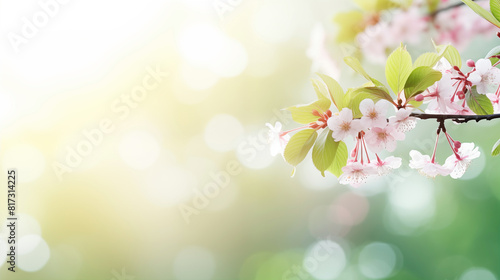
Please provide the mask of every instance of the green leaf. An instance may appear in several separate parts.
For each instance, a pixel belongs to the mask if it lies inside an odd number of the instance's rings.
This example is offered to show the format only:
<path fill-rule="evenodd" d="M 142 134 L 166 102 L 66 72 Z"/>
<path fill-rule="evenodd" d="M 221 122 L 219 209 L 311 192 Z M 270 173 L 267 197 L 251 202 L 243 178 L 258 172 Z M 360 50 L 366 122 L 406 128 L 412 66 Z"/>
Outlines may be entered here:
<path fill-rule="evenodd" d="M 324 172 L 331 166 L 335 157 L 339 143 L 334 140 L 332 136 L 332 131 L 328 129 L 324 129 L 322 133 L 319 136 L 314 146 L 312 154 L 312 158 L 313 162 L 317 169 L 321 172 L 322 176 L 325 176 Z"/>
<path fill-rule="evenodd" d="M 326 85 L 328 90 L 329 96 L 329 97 L 338 109 L 339 111 L 343 108 L 345 107 L 344 100 L 344 92 L 342 88 L 336 80 L 328 76 L 323 74 L 317 73 L 317 74 L 323 81 Z"/>
<path fill-rule="evenodd" d="M 337 150 L 335 154 L 335 157 L 332 163 L 328 169 L 328 171 L 338 177 L 343 174 L 342 168 L 346 166 L 347 165 L 348 157 L 348 150 L 347 146 L 344 142 L 340 141 L 339 143 L 338 141 L 338 146 Z"/>
<path fill-rule="evenodd" d="M 491 58 L 492 56 L 499 55 L 500 53 L 500 46 L 498 46 L 494 47 L 492 50 L 491 49 L 485 57 L 487 59 Z"/>
<path fill-rule="evenodd" d="M 313 115 L 313 110 L 317 110 L 318 112 L 322 114 L 329 109 L 331 104 L 330 100 L 325 98 L 321 98 L 321 99 L 317 101 L 307 105 L 299 106 L 294 106 L 285 109 L 292 113 L 292 117 L 295 122 L 302 124 L 308 124 L 314 122 L 318 120 L 318 116 Z"/>
<path fill-rule="evenodd" d="M 347 108 L 351 109 L 353 114 L 354 119 L 355 118 L 359 118 L 363 116 L 359 108 L 360 103 L 365 99 L 371 99 L 375 102 L 381 99 L 379 95 L 378 94 L 374 94 L 374 92 L 376 92 L 380 93 L 378 89 L 379 88 L 367 87 L 360 87 L 362 88 L 358 88 L 350 90 L 347 95 L 349 101 L 348 104 Z M 373 90 L 376 89 L 378 90 Z"/>
<path fill-rule="evenodd" d="M 306 156 L 313 145 L 317 137 L 317 132 L 313 129 L 307 129 L 298 132 L 292 136 L 286 147 L 284 152 L 284 156 L 286 161 L 293 166 L 296 166 L 303 161 Z"/>
<path fill-rule="evenodd" d="M 407 103 L 417 109 L 424 103 L 422 101 L 418 102 L 418 101 L 413 100 L 411 101 L 410 101 Z"/>
<path fill-rule="evenodd" d="M 433 67 L 437 64 L 441 57 L 436 53 L 432 53 L 428 52 L 430 53 L 425 53 L 420 56 L 415 62 L 413 66 L 415 68 L 421 67 L 422 66 L 426 66 Z"/>
<path fill-rule="evenodd" d="M 422 66 L 413 70 L 407 80 L 404 88 L 405 92 L 405 96 L 407 100 L 408 100 L 421 93 L 438 81 L 442 79 L 442 73 L 438 71 L 434 70 L 428 66 Z"/>
<path fill-rule="evenodd" d="M 379 81 L 373 78 L 365 71 L 360 62 L 357 58 L 350 56 L 348 56 L 344 58 L 345 63 L 349 66 L 357 73 L 361 75 L 366 79 L 371 82 L 376 86 L 378 87 L 382 87 L 387 91 L 388 91 L 385 87 L 385 85 Z"/>
<path fill-rule="evenodd" d="M 391 96 L 384 88 L 380 87 L 363 87 L 365 88 L 360 88 L 357 90 L 363 91 L 374 96 L 377 100 L 382 99 L 384 99 L 392 103 L 394 103 L 394 102 Z"/>
<path fill-rule="evenodd" d="M 329 99 L 329 94 L 327 89 L 325 85 L 320 81 L 315 79 L 311 79 L 311 81 L 313 85 L 313 87 L 319 100 L 324 99 Z"/>
<path fill-rule="evenodd" d="M 467 104 L 472 111 L 478 115 L 489 115 L 494 113 L 494 109 L 491 100 L 485 95 L 479 94 L 477 91 L 476 86 L 475 86 L 471 88 L 471 89 L 467 94 Z"/>
<path fill-rule="evenodd" d="M 360 62 L 357 58 L 350 56 L 348 56 L 344 58 L 345 63 L 349 66 L 356 72 L 364 77 L 368 80 L 371 81 L 372 79 L 363 68 Z"/>
<path fill-rule="evenodd" d="M 446 58 L 451 65 L 454 66 L 462 67 L 462 60 L 460 54 L 456 48 L 451 45 L 447 44 L 449 45 L 442 45 L 436 46 L 436 50 L 440 53 L 442 57 Z"/>
<path fill-rule="evenodd" d="M 402 45 L 391 54 L 387 61 L 385 73 L 386 73 L 386 78 L 389 85 L 396 95 L 403 90 L 406 81 L 410 74 L 412 70 L 412 60 L 411 56 Z"/>
<path fill-rule="evenodd" d="M 499 20 L 500 20 L 500 0 L 490 0 L 490 8 L 491 12 L 496 19 Z"/>
<path fill-rule="evenodd" d="M 472 0 L 462 0 L 462 2 L 463 2 L 467 5 L 475 12 L 482 17 L 494 25 L 498 27 L 500 27 L 500 21 L 488 11 Z"/>
<path fill-rule="evenodd" d="M 498 140 L 495 144 L 492 149 L 492 153 L 491 151 L 492 156 L 498 156 L 500 153 L 500 140 Z"/>

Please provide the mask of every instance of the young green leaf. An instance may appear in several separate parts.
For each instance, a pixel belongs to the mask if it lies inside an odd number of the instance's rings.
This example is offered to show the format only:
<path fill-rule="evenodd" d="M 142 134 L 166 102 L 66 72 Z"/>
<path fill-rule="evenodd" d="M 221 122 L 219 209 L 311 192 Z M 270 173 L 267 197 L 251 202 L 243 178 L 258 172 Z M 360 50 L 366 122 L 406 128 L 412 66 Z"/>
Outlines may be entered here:
<path fill-rule="evenodd" d="M 436 53 L 432 53 L 428 52 L 430 53 L 425 53 L 420 56 L 415 62 L 413 67 L 416 68 L 423 66 L 426 66 L 433 67 L 437 64 L 441 57 Z"/>
<path fill-rule="evenodd" d="M 492 156 L 498 156 L 500 153 L 500 140 L 498 140 L 495 144 L 492 149 Z"/>
<path fill-rule="evenodd" d="M 421 109 L 418 108 L 423 104 L 423 102 L 419 102 L 414 100 L 410 101 L 407 103 L 412 106 L 412 107 L 417 109 L 423 112 Z"/>
<path fill-rule="evenodd" d="M 328 171 L 338 177 L 343 174 L 342 168 L 346 166 L 347 165 L 348 157 L 348 150 L 347 146 L 344 142 L 340 141 L 339 143 L 338 141 L 338 146 L 337 150 L 335 154 L 335 157 L 332 163 L 328 169 Z"/>
<path fill-rule="evenodd" d="M 344 57 L 344 62 L 349 66 L 356 72 L 364 77 L 368 80 L 371 81 L 372 78 L 371 78 L 363 68 L 360 62 L 357 58 L 350 56 L 346 56 L 348 57 Z"/>
<path fill-rule="evenodd" d="M 451 45 L 447 44 L 449 45 L 442 45 L 436 46 L 436 50 L 440 53 L 441 57 L 442 57 L 446 58 L 451 65 L 454 66 L 462 67 L 462 60 L 460 54 L 456 48 Z"/>
<path fill-rule="evenodd" d="M 342 88 L 336 80 L 328 76 L 323 74 L 317 73 L 317 74 L 323 81 L 326 84 L 330 98 L 338 109 L 339 111 L 343 108 L 345 107 L 344 96 L 344 92 Z"/>
<path fill-rule="evenodd" d="M 500 46 L 497 46 L 495 47 L 489 51 L 487 55 L 486 54 L 485 58 L 488 59 L 493 56 L 498 55 L 500 54 Z"/>
<path fill-rule="evenodd" d="M 292 117 L 295 122 L 302 124 L 308 124 L 314 122 L 318 120 L 318 116 L 313 115 L 313 110 L 317 110 L 321 114 L 328 110 L 331 104 L 330 100 L 325 98 L 321 98 L 321 99 L 317 101 L 307 105 L 301 106 L 294 106 L 285 109 L 292 113 Z"/>
<path fill-rule="evenodd" d="M 492 65 L 494 65 L 500 60 L 496 56 L 500 55 L 500 46 L 496 46 L 488 52 L 488 53 L 485 57 L 485 59 L 489 59 L 491 61 Z"/>
<path fill-rule="evenodd" d="M 472 111 L 478 115 L 489 115 L 494 113 L 494 109 L 491 101 L 486 95 L 480 94 L 477 91 L 476 86 L 475 86 L 471 88 L 471 89 L 467 94 L 467 99 L 466 97 L 467 104 Z"/>
<path fill-rule="evenodd" d="M 424 91 L 442 78 L 442 73 L 438 71 L 434 70 L 428 66 L 422 66 L 413 70 L 407 80 L 404 88 L 405 92 L 405 96 L 407 100 L 408 100 Z"/>
<path fill-rule="evenodd" d="M 491 149 L 491 155 L 495 157 L 499 155 L 500 155 L 500 140 L 498 140 L 495 144 L 494 146 L 493 144 L 493 149 Z"/>
<path fill-rule="evenodd" d="M 317 137 L 317 132 L 313 129 L 307 129 L 298 132 L 292 136 L 286 147 L 284 152 L 284 156 L 286 161 L 293 166 L 296 166 L 303 161 L 312 147 Z"/>
<path fill-rule="evenodd" d="M 332 131 L 328 129 L 324 129 L 322 133 L 319 136 L 313 148 L 312 157 L 313 162 L 317 169 L 321 172 L 322 176 L 325 176 L 324 173 L 331 165 L 335 157 L 339 143 L 334 140 L 332 136 Z"/>
<path fill-rule="evenodd" d="M 472 0 L 462 0 L 462 2 L 463 2 L 467 5 L 475 12 L 482 17 L 494 25 L 498 27 L 500 27 L 500 21 L 488 11 Z"/>
<path fill-rule="evenodd" d="M 406 49 L 402 45 L 399 48 L 392 52 L 387 61 L 385 73 L 386 73 L 386 78 L 389 85 L 396 95 L 400 93 L 403 89 L 407 79 L 412 71 L 412 60 L 411 56 Z"/>
<path fill-rule="evenodd" d="M 376 86 L 378 87 L 382 87 L 387 91 L 388 91 L 383 83 L 371 77 L 363 68 L 360 62 L 357 58 L 350 56 L 346 56 L 348 57 L 344 57 L 344 59 L 345 63 L 349 66 L 356 72 L 361 75 L 366 79 L 371 82 Z"/>
<path fill-rule="evenodd" d="M 500 21 L 500 0 L 490 0 L 490 8 L 491 12 L 496 19 Z"/>
<path fill-rule="evenodd" d="M 322 98 L 328 99 L 330 98 L 329 95 L 328 91 L 325 85 L 320 81 L 316 79 L 311 79 L 311 81 L 313 85 L 313 87 L 319 100 L 324 99 Z"/>

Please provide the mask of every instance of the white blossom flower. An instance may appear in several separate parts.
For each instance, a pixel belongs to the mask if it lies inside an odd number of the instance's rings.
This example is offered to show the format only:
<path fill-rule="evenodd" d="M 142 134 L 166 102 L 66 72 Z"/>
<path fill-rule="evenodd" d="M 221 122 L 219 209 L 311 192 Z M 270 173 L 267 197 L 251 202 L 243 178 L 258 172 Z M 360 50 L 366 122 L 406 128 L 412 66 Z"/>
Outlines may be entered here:
<path fill-rule="evenodd" d="M 276 122 L 274 126 L 266 122 L 266 126 L 268 126 L 270 130 L 268 136 L 269 146 L 271 155 L 275 157 L 278 153 L 279 154 L 283 155 L 285 147 L 290 139 L 290 136 L 287 134 L 283 134 L 281 130 L 282 130 L 282 125 L 280 122 Z"/>
<path fill-rule="evenodd" d="M 426 109 L 426 113 L 450 113 L 451 110 L 453 110 L 453 107 L 451 99 L 455 91 L 454 82 L 452 79 L 452 75 L 448 73 L 444 73 L 440 81 L 436 82 L 434 85 L 429 88 L 426 94 L 424 94 L 425 102 L 429 103 Z"/>
<path fill-rule="evenodd" d="M 344 140 L 347 136 L 352 135 L 350 136 L 356 137 L 358 133 L 362 130 L 362 127 L 359 120 L 353 120 L 353 115 L 351 110 L 347 108 L 343 108 L 338 115 L 335 115 L 328 119 L 327 123 L 330 130 L 332 130 L 332 136 L 336 142 Z"/>
<path fill-rule="evenodd" d="M 416 127 L 416 118 L 410 116 L 413 110 L 412 108 L 408 108 L 404 109 L 401 109 L 396 112 L 396 116 L 394 116 L 389 119 L 389 123 L 395 125 L 396 129 L 400 132 L 406 133 L 406 132 L 410 131 Z"/>
<path fill-rule="evenodd" d="M 339 178 L 339 182 L 345 185 L 349 184 L 352 186 L 356 187 L 366 182 L 369 176 L 378 174 L 376 169 L 372 165 L 366 164 L 362 164 L 359 162 L 349 162 L 346 166 L 342 168 L 343 174 Z"/>
<path fill-rule="evenodd" d="M 365 136 L 366 142 L 371 151 L 377 153 L 385 149 L 390 152 L 394 151 L 397 145 L 396 141 L 400 141 L 405 139 L 405 134 L 401 132 L 396 129 L 395 125 L 390 124 L 386 124 L 386 126 L 382 128 L 378 127 L 374 127 L 367 131 Z"/>
<path fill-rule="evenodd" d="M 377 160 L 377 161 L 373 163 L 377 171 L 380 176 L 390 173 L 393 169 L 398 169 L 402 164 L 402 159 L 397 157 L 391 156 L 390 156 L 383 160 Z"/>
<path fill-rule="evenodd" d="M 434 178 L 438 175 L 446 176 L 450 174 L 452 170 L 449 168 L 440 165 L 436 163 L 431 161 L 430 155 L 423 155 L 419 152 L 413 149 L 410 153 L 411 159 L 409 164 L 410 168 L 417 169 L 421 174 L 429 177 Z"/>
<path fill-rule="evenodd" d="M 389 103 L 385 100 L 381 100 L 376 103 L 376 105 L 372 99 L 365 99 L 360 103 L 359 108 L 363 116 L 361 119 L 361 124 L 365 127 L 385 127 L 387 123 L 386 115 Z"/>
<path fill-rule="evenodd" d="M 498 88 L 500 81 L 500 69 L 493 67 L 491 61 L 488 59 L 479 59 L 476 63 L 476 67 L 474 72 L 469 75 L 468 79 L 472 84 L 477 86 L 477 91 L 481 94 L 485 94 L 489 93 L 489 89 L 493 87 Z"/>
<path fill-rule="evenodd" d="M 447 158 L 444 166 L 447 168 L 452 170 L 450 176 L 455 179 L 461 178 L 469 167 L 472 160 L 480 156 L 480 152 L 478 151 L 478 147 L 475 147 L 474 143 L 462 143 L 462 144 L 458 152 L 459 158 L 454 154 Z"/>

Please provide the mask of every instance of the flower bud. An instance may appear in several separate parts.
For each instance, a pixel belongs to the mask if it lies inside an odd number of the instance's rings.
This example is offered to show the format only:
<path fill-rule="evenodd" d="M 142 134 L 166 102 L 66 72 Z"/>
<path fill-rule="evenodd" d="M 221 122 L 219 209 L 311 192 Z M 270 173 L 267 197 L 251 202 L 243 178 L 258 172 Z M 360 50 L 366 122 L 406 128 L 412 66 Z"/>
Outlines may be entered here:
<path fill-rule="evenodd" d="M 454 141 L 454 145 L 456 150 L 457 150 L 461 148 L 461 142 L 458 141 Z"/>
<path fill-rule="evenodd" d="M 465 93 L 462 91 L 458 91 L 457 93 L 457 97 L 461 100 L 465 99 Z"/>
<path fill-rule="evenodd" d="M 421 94 L 420 94 L 415 97 L 415 101 L 420 102 L 424 100 L 424 96 Z"/>
<path fill-rule="evenodd" d="M 475 67 L 475 62 L 473 60 L 469 59 L 468 61 L 467 59 L 467 66 L 473 68 Z"/>

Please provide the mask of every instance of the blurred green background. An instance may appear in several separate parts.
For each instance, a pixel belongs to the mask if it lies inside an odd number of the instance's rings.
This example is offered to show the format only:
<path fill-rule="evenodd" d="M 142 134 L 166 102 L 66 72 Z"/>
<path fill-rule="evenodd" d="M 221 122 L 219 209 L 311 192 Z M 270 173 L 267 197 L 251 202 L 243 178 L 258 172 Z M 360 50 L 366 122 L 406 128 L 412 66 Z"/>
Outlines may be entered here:
<path fill-rule="evenodd" d="M 294 178 L 290 177 L 292 169 L 280 157 L 272 158 L 267 148 L 265 123 L 280 120 L 288 128 L 294 127 L 290 117 L 279 109 L 313 100 L 315 95 L 310 83 L 315 70 L 338 76 L 345 88 L 362 82 L 340 62 L 321 67 L 326 53 L 339 60 L 342 56 L 334 42 L 336 28 L 332 21 L 334 14 L 356 7 L 351 1 L 329 0 L 222 0 L 64 1 L 52 2 L 52 17 L 15 48 L 8 34 L 21 34 L 27 20 L 32 22 L 47 1 L 0 1 L 0 92 L 0 151 L 3 183 L 0 189 L 0 201 L 7 201 L 7 168 L 18 168 L 18 260 L 16 273 L 8 272 L 6 261 L 7 226 L 1 226 L 0 279 L 18 280 L 127 279 L 229 280 L 380 279 L 427 279 L 500 280 L 499 160 L 488 155 L 491 147 L 500 136 L 500 125 L 497 121 L 456 126 L 449 124 L 449 130 L 458 141 L 478 143 L 482 154 L 462 179 L 440 178 L 430 180 L 407 168 L 410 149 L 431 153 L 437 123 L 422 120 L 397 150 L 405 166 L 392 175 L 372 181 L 357 189 L 339 185 L 334 176 L 321 177 L 309 158 L 300 165 Z M 493 37 L 476 39 L 463 54 L 463 59 L 483 57 L 499 40 Z M 367 63 L 367 70 L 383 80 L 383 66 Z M 430 39 L 411 49 L 415 56 L 429 50 Z M 7 218 L 6 203 L 0 203 L 0 218 Z M 439 160 L 444 161 L 448 153 L 443 142 Z"/>

